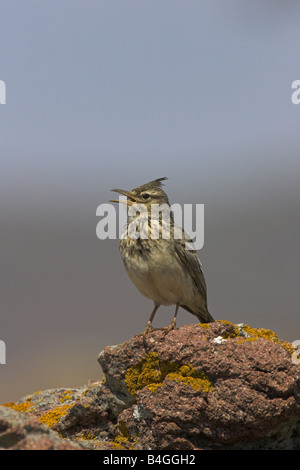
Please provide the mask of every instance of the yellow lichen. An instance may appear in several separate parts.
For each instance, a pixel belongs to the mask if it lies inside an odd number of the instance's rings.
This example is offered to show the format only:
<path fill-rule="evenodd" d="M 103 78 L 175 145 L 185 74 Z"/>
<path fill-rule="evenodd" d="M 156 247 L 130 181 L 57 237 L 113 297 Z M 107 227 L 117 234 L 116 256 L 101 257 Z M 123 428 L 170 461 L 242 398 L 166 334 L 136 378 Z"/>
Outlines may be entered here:
<path fill-rule="evenodd" d="M 198 323 L 198 325 L 205 329 L 208 329 L 209 328 L 209 324 L 207 323 Z"/>
<path fill-rule="evenodd" d="M 73 394 L 71 390 L 66 390 L 68 391 L 64 391 L 61 395 L 59 399 L 60 402 L 63 403 L 65 401 L 73 399 Z"/>
<path fill-rule="evenodd" d="M 125 438 L 121 436 L 116 436 L 113 442 L 112 443 L 112 448 L 115 449 L 121 450 L 124 449 L 126 444 L 127 444 L 128 440 Z"/>
<path fill-rule="evenodd" d="M 39 421 L 45 424 L 49 427 L 51 428 L 58 422 L 60 418 L 66 414 L 68 409 L 73 405 L 64 405 L 56 408 L 40 416 Z"/>
<path fill-rule="evenodd" d="M 29 398 L 25 401 L 27 402 L 24 402 L 17 404 L 13 402 L 7 403 L 2 405 L 2 406 L 9 407 L 19 412 L 28 412 L 33 406 L 33 404 L 31 402 L 31 398 Z"/>
<path fill-rule="evenodd" d="M 250 337 L 263 338 L 273 342 L 278 342 L 278 336 L 272 331 L 267 329 L 261 328 L 253 328 L 248 325 L 243 325 L 243 331 L 247 333 Z"/>
<path fill-rule="evenodd" d="M 239 330 L 239 328 L 234 324 L 228 321 L 222 320 L 220 322 L 227 325 L 231 325 L 233 327 L 233 331 L 228 331 L 221 335 L 223 339 L 233 338 L 238 336 L 240 335 Z"/>
<path fill-rule="evenodd" d="M 147 386 L 151 392 L 155 392 L 157 388 L 163 385 L 165 378 L 183 383 L 190 386 L 195 390 L 212 391 L 212 386 L 206 374 L 202 371 L 197 371 L 189 364 L 179 364 L 168 361 L 161 361 L 157 353 L 149 353 L 140 361 L 134 366 L 128 369 L 126 373 L 125 380 L 128 389 L 133 396 L 136 396 L 138 391 Z"/>
<path fill-rule="evenodd" d="M 112 443 L 112 447 L 116 449 L 124 449 L 133 450 L 135 449 L 135 445 L 138 441 L 138 440 L 137 436 L 131 436 L 130 433 L 123 420 L 120 420 L 120 421 L 118 425 L 118 432 L 115 437 Z"/>
<path fill-rule="evenodd" d="M 127 370 L 125 378 L 125 382 L 128 389 L 133 396 L 136 396 L 138 390 L 140 390 L 146 386 L 153 384 L 159 384 L 162 380 L 161 373 L 159 365 L 159 358 L 157 353 L 150 353 L 135 365 Z"/>
<path fill-rule="evenodd" d="M 233 331 L 222 334 L 222 338 L 227 339 L 240 337 L 237 342 L 241 343 L 245 341 L 254 341 L 260 338 L 263 338 L 267 340 L 281 345 L 287 350 L 288 350 L 291 355 L 293 354 L 293 348 L 291 343 L 284 341 L 279 339 L 276 333 L 271 330 L 263 328 L 253 328 L 248 325 L 244 324 L 239 326 L 232 323 L 224 320 L 220 320 L 220 323 L 228 324 L 234 327 Z M 247 337 L 243 336 L 243 332 L 247 334 Z"/>
<path fill-rule="evenodd" d="M 256 340 L 260 338 L 263 338 L 267 340 L 281 345 L 286 349 L 287 349 L 292 356 L 293 352 L 292 344 L 285 341 L 279 339 L 276 333 L 275 333 L 271 330 L 266 329 L 262 328 L 253 328 L 248 325 L 243 325 L 242 330 L 249 335 L 247 338 L 244 338 L 238 341 L 239 342 L 248 341 L 252 341 Z"/>
<path fill-rule="evenodd" d="M 96 438 L 97 437 L 92 434 L 93 433 L 87 432 L 83 432 L 82 435 L 81 435 L 75 439 L 91 440 L 95 440 Z"/>
<path fill-rule="evenodd" d="M 206 374 L 202 371 L 197 371 L 189 364 L 179 367 L 178 372 L 174 372 L 167 375 L 169 380 L 175 380 L 183 383 L 186 385 L 190 385 L 195 391 L 202 390 L 206 392 L 209 392 L 213 390 L 213 388 Z"/>

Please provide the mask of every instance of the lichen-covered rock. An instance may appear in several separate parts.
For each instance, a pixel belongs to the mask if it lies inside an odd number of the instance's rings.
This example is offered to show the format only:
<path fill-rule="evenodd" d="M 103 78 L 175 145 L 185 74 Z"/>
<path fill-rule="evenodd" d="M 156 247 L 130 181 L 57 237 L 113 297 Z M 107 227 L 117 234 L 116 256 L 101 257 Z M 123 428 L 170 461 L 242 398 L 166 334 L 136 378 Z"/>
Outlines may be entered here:
<path fill-rule="evenodd" d="M 129 392 L 134 402 L 119 415 L 118 420 L 132 441 L 138 440 L 142 448 L 161 449 L 198 449 L 202 448 L 217 449 L 240 448 L 297 448 L 300 444 L 300 367 L 292 363 L 291 357 L 292 349 L 290 344 L 279 340 L 275 333 L 268 330 L 251 328 L 245 325 L 234 325 L 227 322 L 217 322 L 203 325 L 188 325 L 165 334 L 164 330 L 158 330 L 144 337 L 139 335 L 120 345 L 106 348 L 99 356 L 99 361 L 105 373 L 108 385 L 113 393 L 122 394 L 130 403 Z"/>
<path fill-rule="evenodd" d="M 280 340 L 275 333 L 269 330 L 252 328 L 246 325 L 235 325 L 228 322 L 220 321 L 214 323 L 187 325 L 166 333 L 162 328 L 144 336 L 140 334 L 119 345 L 107 347 L 97 356 L 105 376 L 104 382 L 98 382 L 76 389 L 55 389 L 38 392 L 1 408 L 11 411 L 34 421 L 33 434 L 37 435 L 36 429 L 42 426 L 55 434 L 58 440 L 54 445 L 70 445 L 71 440 L 79 448 L 106 450 L 117 449 L 185 450 L 208 449 L 300 449 L 300 366 L 292 361 L 293 350 L 291 344 Z M 13 434 L 24 436 L 9 446 L 31 446 L 37 448 L 51 445 L 35 438 L 31 439 L 29 427 L 26 431 L 12 423 Z M 9 428 L 9 417 L 6 426 L 0 429 L 0 440 Z"/>
<path fill-rule="evenodd" d="M 48 426 L 40 422 L 31 415 L 19 412 L 9 407 L 0 406 L 0 449 L 3 450 L 81 450 L 80 446 L 72 441 L 60 438 L 58 434 L 50 429 Z"/>
<path fill-rule="evenodd" d="M 60 437 L 69 438 L 74 441 L 83 448 L 98 449 L 108 449 L 112 448 L 118 414 L 125 408 L 102 382 L 95 382 L 88 386 L 84 386 L 77 389 L 58 388 L 37 392 L 31 395 L 26 396 L 16 403 L 7 403 L 4 406 L 36 419 L 40 423 L 47 425 L 53 432 L 56 431 Z"/>

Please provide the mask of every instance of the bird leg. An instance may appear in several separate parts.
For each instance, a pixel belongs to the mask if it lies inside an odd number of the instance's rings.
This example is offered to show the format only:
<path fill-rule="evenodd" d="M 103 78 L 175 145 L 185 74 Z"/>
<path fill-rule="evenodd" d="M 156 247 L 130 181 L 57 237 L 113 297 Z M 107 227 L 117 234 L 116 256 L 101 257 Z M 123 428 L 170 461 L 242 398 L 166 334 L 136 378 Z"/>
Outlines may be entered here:
<path fill-rule="evenodd" d="M 149 332 L 153 331 L 153 329 L 152 322 L 159 307 L 159 305 L 155 305 L 155 306 L 148 321 L 145 329 L 143 334 L 144 336 Z"/>
<path fill-rule="evenodd" d="M 176 324 L 177 315 L 179 307 L 179 304 L 176 304 L 176 308 L 173 320 L 171 323 L 167 328 L 166 326 L 166 332 L 164 333 L 167 333 L 175 328 Z"/>

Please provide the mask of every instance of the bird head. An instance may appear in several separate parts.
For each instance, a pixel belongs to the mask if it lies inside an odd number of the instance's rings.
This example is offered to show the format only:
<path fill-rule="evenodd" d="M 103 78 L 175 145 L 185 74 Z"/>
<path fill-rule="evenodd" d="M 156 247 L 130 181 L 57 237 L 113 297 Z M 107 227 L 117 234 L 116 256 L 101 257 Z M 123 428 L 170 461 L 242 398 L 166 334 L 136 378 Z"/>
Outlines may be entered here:
<path fill-rule="evenodd" d="M 122 202 L 130 206 L 134 204 L 145 204 L 148 208 L 152 204 L 159 204 L 157 205 L 165 204 L 169 204 L 168 195 L 162 190 L 162 182 L 168 178 L 164 177 L 152 181 L 133 189 L 129 191 L 117 189 L 110 190 L 119 193 L 127 197 L 127 200 L 124 201 L 120 200 L 110 200 L 110 202 Z"/>

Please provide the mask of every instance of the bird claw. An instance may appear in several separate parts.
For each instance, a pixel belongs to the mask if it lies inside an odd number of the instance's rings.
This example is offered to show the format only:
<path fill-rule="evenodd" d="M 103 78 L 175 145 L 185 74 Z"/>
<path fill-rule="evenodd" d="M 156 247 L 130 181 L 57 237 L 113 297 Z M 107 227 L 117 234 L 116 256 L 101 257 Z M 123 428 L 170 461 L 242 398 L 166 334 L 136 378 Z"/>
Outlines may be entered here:
<path fill-rule="evenodd" d="M 168 327 L 163 328 L 164 331 L 165 329 L 164 333 L 165 335 L 167 334 L 174 329 L 175 329 L 176 325 L 176 320 L 174 319 Z"/>
<path fill-rule="evenodd" d="M 151 322 L 149 321 L 147 324 L 145 329 L 143 333 L 143 335 L 145 338 L 147 334 L 157 330 L 163 330 L 165 335 L 175 328 L 176 326 L 176 320 L 174 319 L 168 327 L 155 328 L 153 327 Z"/>
<path fill-rule="evenodd" d="M 154 331 L 154 329 L 151 322 L 149 321 L 146 326 L 145 330 L 144 330 L 143 334 L 144 338 L 148 333 L 150 333 Z"/>

